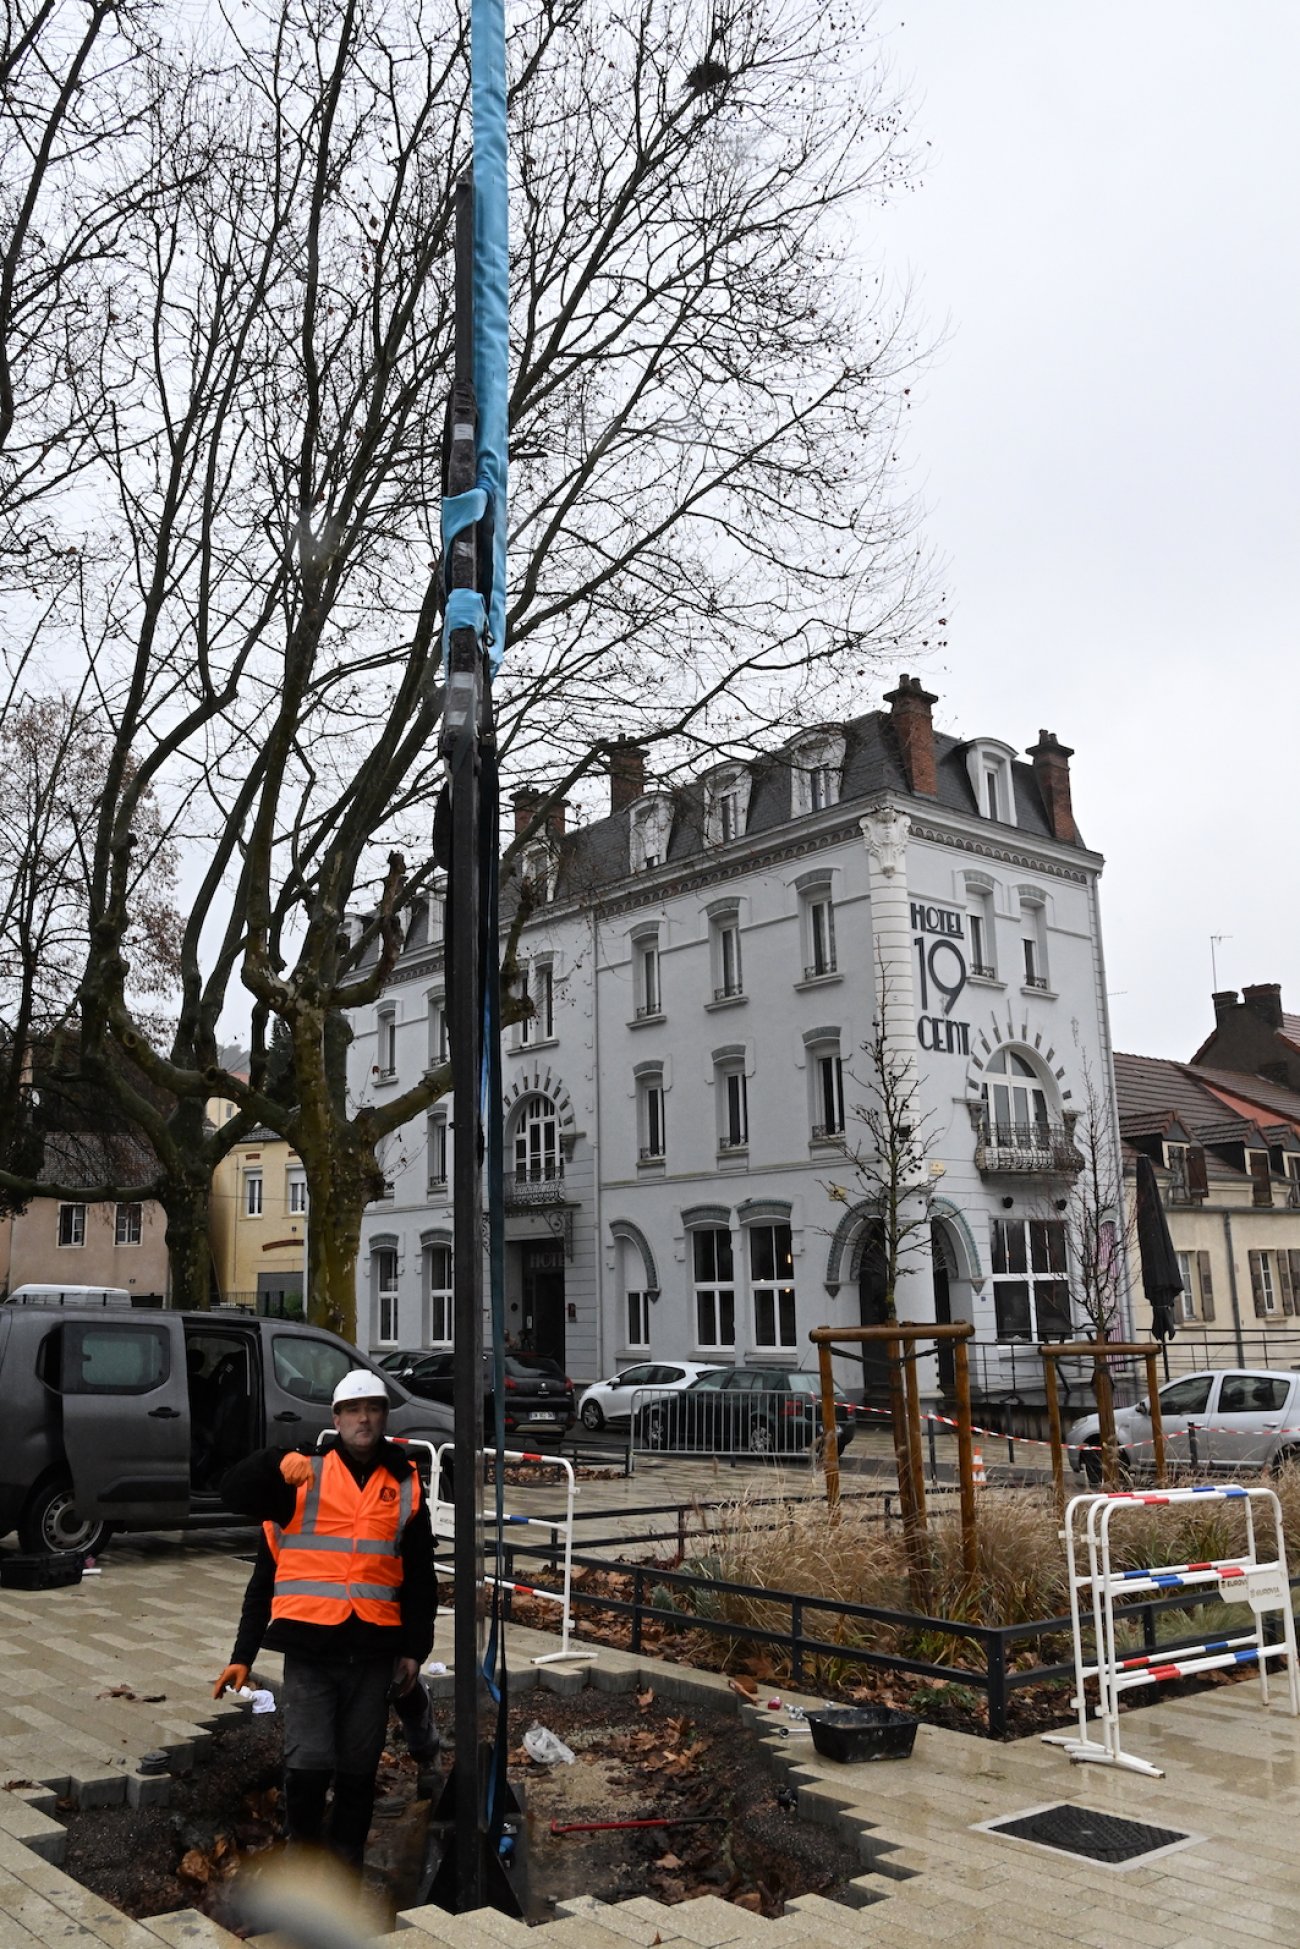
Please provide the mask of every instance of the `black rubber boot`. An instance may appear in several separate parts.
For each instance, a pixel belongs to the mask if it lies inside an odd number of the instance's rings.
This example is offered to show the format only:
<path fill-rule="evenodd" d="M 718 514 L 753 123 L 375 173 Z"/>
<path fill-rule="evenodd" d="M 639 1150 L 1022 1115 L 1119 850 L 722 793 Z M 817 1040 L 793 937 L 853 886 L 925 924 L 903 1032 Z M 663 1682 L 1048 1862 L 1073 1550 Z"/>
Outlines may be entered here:
<path fill-rule="evenodd" d="M 322 1839 L 327 1794 L 331 1775 L 327 1770 L 285 1769 L 285 1802 L 286 1836 L 291 1843 L 306 1845 L 319 1845 Z"/>
<path fill-rule="evenodd" d="M 372 1820 L 375 1794 L 374 1776 L 338 1773 L 334 1777 L 334 1789 L 328 1841 L 329 1848 L 338 1858 L 358 1871 L 362 1869 L 366 1841 Z"/>

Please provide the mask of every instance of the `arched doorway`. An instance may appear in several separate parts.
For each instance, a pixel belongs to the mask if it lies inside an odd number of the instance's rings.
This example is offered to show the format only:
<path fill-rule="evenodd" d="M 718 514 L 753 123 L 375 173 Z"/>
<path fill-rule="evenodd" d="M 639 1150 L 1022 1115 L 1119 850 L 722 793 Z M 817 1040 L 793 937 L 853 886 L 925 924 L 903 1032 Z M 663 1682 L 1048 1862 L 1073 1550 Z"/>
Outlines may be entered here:
<path fill-rule="evenodd" d="M 859 1325 L 876 1326 L 887 1323 L 887 1263 L 880 1224 L 872 1219 L 865 1224 L 858 1238 L 855 1253 L 859 1301 Z M 879 1407 L 889 1404 L 889 1366 L 884 1342 L 865 1342 L 861 1348 L 863 1396 L 865 1405 Z"/>
<path fill-rule="evenodd" d="M 931 1223 L 931 1244 L 934 1318 L 937 1324 L 952 1324 L 951 1284 L 958 1271 L 953 1250 L 944 1224 L 939 1220 Z M 937 1364 L 939 1384 L 945 1397 L 951 1397 L 955 1388 L 955 1362 L 951 1341 L 940 1340 L 937 1344 Z"/>

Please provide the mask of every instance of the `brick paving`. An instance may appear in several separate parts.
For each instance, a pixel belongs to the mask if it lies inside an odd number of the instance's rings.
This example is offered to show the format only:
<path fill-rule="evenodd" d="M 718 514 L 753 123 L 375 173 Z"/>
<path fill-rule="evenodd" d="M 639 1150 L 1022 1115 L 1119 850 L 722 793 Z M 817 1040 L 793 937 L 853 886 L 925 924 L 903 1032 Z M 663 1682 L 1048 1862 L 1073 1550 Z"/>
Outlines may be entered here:
<path fill-rule="evenodd" d="M 607 1906 L 583 1896 L 562 1905 L 555 1921 L 530 1932 L 489 1910 L 458 1918 L 429 1907 L 404 1912 L 385 1948 L 416 1949 L 428 1937 L 445 1949 L 647 1949 L 865 1949 L 953 1942 L 960 1949 L 1136 1944 L 1158 1949 L 1235 1949 L 1300 1942 L 1300 1726 L 1279 1707 L 1262 1712 L 1253 1681 L 1132 1712 L 1125 1735 L 1134 1750 L 1167 1769 L 1163 1781 L 1074 1766 L 1035 1739 L 1000 1745 L 922 1725 L 910 1762 L 847 1768 L 818 1760 L 805 1738 L 780 1739 L 771 1714 L 744 1708 L 792 1774 L 802 1815 L 831 1823 L 858 1848 L 863 1872 L 852 1889 L 858 1908 L 803 1896 L 775 1923 L 709 1898 L 665 1909 L 647 1898 Z M 193 1911 L 133 1922 L 62 1873 L 64 1831 L 52 1814 L 55 1796 L 68 1793 L 90 1805 L 141 1799 L 158 1789 L 135 1766 L 143 1752 L 162 1748 L 181 1762 L 194 1756 L 234 1705 L 210 1700 L 211 1679 L 226 1661 L 248 1567 L 238 1556 L 250 1540 L 234 1536 L 119 1542 L 106 1557 L 102 1575 L 64 1591 L 0 1593 L 0 1949 L 68 1949 L 219 1949 L 235 1940 Z M 1193 1832 L 1196 1844 L 1123 1873 L 972 1829 L 976 1823 L 1062 1800 Z M 719 1677 L 603 1650 L 589 1682 L 614 1692 L 645 1684 L 684 1701 L 730 1696 Z M 591 1485 L 615 1512 L 647 1497 L 644 1483 Z M 512 1650 L 516 1669 L 553 1640 L 516 1630 Z M 450 1621 L 441 1619 L 434 1656 L 449 1659 Z M 258 1673 L 275 1682 L 278 1661 L 268 1656 Z"/>

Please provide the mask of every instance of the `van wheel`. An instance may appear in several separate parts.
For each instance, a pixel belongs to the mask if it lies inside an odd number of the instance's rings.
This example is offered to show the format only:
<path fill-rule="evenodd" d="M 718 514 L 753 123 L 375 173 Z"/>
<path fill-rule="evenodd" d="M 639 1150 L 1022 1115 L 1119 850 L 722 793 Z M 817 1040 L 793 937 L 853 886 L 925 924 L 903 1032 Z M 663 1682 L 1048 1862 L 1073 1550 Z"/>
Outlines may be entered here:
<path fill-rule="evenodd" d="M 112 1527 L 104 1520 L 85 1517 L 76 1508 L 70 1483 L 56 1478 L 40 1486 L 31 1497 L 19 1520 L 18 1531 L 20 1546 L 26 1553 L 50 1555 L 72 1550 L 92 1556 L 105 1547 Z"/>

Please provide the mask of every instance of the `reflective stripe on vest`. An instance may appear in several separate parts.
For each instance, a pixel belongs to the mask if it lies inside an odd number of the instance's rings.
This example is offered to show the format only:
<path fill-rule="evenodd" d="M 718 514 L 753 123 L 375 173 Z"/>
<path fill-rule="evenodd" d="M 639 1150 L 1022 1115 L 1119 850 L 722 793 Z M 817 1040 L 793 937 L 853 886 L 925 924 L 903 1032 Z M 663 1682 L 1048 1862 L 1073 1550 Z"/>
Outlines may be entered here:
<path fill-rule="evenodd" d="M 276 1565 L 271 1617 L 332 1626 L 355 1614 L 365 1621 L 392 1627 L 400 1623 L 401 1545 L 406 1522 L 420 1506 L 419 1480 L 413 1468 L 399 1481 L 382 1465 L 360 1486 L 339 1457 L 332 1451 L 312 1458 L 312 1478 L 298 1488 L 294 1516 L 282 1529 L 271 1523 L 263 1525 Z"/>

